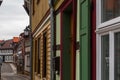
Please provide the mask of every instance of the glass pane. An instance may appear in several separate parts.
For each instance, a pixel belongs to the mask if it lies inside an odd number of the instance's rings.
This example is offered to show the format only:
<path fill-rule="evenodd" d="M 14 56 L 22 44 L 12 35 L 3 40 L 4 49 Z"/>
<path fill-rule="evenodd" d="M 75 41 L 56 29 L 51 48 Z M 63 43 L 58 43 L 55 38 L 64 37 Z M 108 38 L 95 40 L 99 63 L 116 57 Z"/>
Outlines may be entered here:
<path fill-rule="evenodd" d="M 104 22 L 110 20 L 119 16 L 120 16 L 120 0 L 101 0 L 101 12 L 102 16 L 101 14 L 102 18 L 101 17 L 102 20 L 100 21 Z"/>
<path fill-rule="evenodd" d="M 109 80 L 109 35 L 105 35 L 101 37 L 101 80 Z"/>
<path fill-rule="evenodd" d="M 120 31 L 119 33 L 115 33 L 115 40 L 114 38 L 115 42 L 114 41 L 115 45 L 115 53 L 114 56 L 115 54 L 114 63 L 115 67 L 114 65 L 115 72 L 114 70 L 115 80 L 120 80 Z"/>

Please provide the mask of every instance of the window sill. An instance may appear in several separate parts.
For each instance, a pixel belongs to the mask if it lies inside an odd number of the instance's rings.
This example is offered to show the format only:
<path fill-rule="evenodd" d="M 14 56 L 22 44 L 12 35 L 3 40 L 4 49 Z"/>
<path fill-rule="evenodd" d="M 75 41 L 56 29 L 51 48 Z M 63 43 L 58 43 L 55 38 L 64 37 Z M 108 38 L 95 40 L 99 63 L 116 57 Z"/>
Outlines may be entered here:
<path fill-rule="evenodd" d="M 97 24 L 97 28 L 99 29 L 100 28 L 107 27 L 115 24 L 120 23 L 120 17 L 116 17 L 118 18 L 115 18 L 105 22 Z"/>

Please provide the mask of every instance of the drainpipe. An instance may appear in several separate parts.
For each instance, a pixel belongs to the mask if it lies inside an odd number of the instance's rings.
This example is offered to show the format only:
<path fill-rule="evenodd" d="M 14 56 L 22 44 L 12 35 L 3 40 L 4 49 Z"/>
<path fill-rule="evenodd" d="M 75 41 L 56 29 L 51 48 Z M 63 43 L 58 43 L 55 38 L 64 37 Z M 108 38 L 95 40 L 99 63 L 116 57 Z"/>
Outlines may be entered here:
<path fill-rule="evenodd" d="M 51 27 L 51 63 L 50 61 L 51 65 L 51 68 L 50 66 L 51 70 L 50 73 L 51 71 L 51 75 L 49 76 L 51 76 L 50 80 L 55 80 L 55 75 L 54 77 L 55 72 L 54 67 L 54 59 L 53 61 L 55 50 L 55 44 L 54 46 L 55 42 L 54 27 L 54 9 L 53 0 L 49 0 L 50 11 L 50 15 Z"/>
<path fill-rule="evenodd" d="M 34 0 L 28 0 L 30 1 L 29 6 L 30 4 L 29 9 L 29 21 L 30 27 L 29 25 L 30 30 L 29 28 L 30 32 L 30 36 L 29 34 L 30 40 L 30 80 L 33 80 L 33 64 L 32 66 L 33 62 L 33 58 L 32 55 L 33 57 L 32 50 L 33 46 L 32 41 L 33 43 L 32 34 L 32 1 Z"/>

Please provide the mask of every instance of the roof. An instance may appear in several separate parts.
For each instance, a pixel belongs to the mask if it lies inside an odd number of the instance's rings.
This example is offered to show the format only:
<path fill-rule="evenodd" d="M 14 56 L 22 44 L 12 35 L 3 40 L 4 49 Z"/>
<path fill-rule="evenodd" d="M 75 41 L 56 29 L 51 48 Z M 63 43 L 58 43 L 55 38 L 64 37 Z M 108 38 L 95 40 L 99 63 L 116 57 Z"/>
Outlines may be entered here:
<path fill-rule="evenodd" d="M 0 44 L 2 44 L 4 41 L 5 40 L 0 40 Z"/>
<path fill-rule="evenodd" d="M 17 42 L 15 43 L 19 42 L 19 37 L 13 37 L 13 42 Z"/>
<path fill-rule="evenodd" d="M 30 0 L 24 0 L 24 5 L 23 6 L 28 15 L 29 15 L 30 10 L 29 6 L 30 8 Z"/>
<path fill-rule="evenodd" d="M 0 42 L 1 42 L 5 40 L 0 40 Z"/>
<path fill-rule="evenodd" d="M 2 41 L 2 43 L 0 45 L 0 49 L 13 49 L 12 42 L 13 44 L 13 39 L 8 40 Z"/>

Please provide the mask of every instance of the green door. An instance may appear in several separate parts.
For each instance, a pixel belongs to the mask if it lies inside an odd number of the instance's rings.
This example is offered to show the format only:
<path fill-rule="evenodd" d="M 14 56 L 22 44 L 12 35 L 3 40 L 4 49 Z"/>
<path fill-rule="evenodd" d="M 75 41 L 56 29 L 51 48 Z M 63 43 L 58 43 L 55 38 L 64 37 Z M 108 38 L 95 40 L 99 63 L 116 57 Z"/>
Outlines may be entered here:
<path fill-rule="evenodd" d="M 90 0 L 80 0 L 80 80 L 90 80 Z"/>

